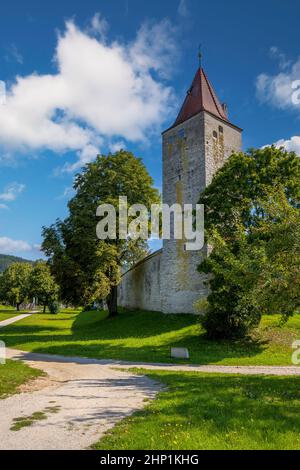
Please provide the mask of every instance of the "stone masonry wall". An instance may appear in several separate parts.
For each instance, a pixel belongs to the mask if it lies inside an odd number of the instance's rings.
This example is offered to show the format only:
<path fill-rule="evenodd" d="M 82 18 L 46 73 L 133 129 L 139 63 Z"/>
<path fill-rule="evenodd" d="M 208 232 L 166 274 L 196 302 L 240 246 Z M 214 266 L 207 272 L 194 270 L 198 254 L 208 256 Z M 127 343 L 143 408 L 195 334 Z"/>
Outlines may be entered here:
<path fill-rule="evenodd" d="M 118 289 L 118 299 L 119 305 L 129 309 L 137 309 L 153 311 L 162 311 L 161 300 L 160 275 L 160 268 L 162 251 L 159 250 L 148 257 L 123 275 L 121 283 Z"/>
<path fill-rule="evenodd" d="M 197 204 L 200 192 L 205 186 L 205 152 L 204 129 L 204 115 L 202 113 L 169 130 L 163 134 L 163 202 L 170 205 L 177 203 L 183 205 L 188 203 Z M 162 304 L 163 313 L 193 313 L 193 303 L 202 295 L 206 295 L 207 291 L 204 282 L 206 278 L 198 273 L 196 268 L 204 254 L 198 252 L 185 250 L 185 240 L 163 240 L 163 253 L 161 265 L 161 283 L 163 295 Z"/>
<path fill-rule="evenodd" d="M 213 177 L 216 172 L 234 152 L 238 152 L 242 150 L 242 132 L 235 127 L 205 112 L 204 115 L 205 153 L 205 186 L 208 186 L 211 182 Z"/>
<path fill-rule="evenodd" d="M 233 151 L 240 151 L 242 146 L 241 137 L 241 131 L 206 112 L 202 112 L 163 134 L 163 202 L 170 204 L 177 202 L 183 204 L 191 203 L 194 205 L 198 203 L 200 194 L 211 181 L 214 174 L 224 163 Z M 207 246 L 200 251 L 185 251 L 185 240 L 165 240 L 163 244 L 163 252 L 161 264 L 161 285 L 163 294 L 162 303 L 162 309 L 164 313 L 194 313 L 193 303 L 201 297 L 206 297 L 208 293 L 206 282 L 208 278 L 196 270 L 203 257 L 207 256 Z"/>

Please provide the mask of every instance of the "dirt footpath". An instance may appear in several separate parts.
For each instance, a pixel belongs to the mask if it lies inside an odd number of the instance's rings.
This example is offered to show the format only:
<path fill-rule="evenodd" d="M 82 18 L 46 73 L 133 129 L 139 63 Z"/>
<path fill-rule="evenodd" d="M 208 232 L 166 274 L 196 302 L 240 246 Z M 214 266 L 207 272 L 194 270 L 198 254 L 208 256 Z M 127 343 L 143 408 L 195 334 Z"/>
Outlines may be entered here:
<path fill-rule="evenodd" d="M 137 376 L 127 372 L 115 370 L 110 367 L 97 364 L 58 361 L 54 358 L 43 360 L 41 355 L 19 353 L 9 349 L 7 355 L 12 358 L 21 357 L 28 365 L 39 368 L 47 373 L 48 377 L 40 379 L 32 386 L 25 386 L 26 391 L 0 401 L 0 449 L 85 449 L 94 443 L 109 429 L 118 421 L 144 406 L 145 400 L 154 398 L 160 386 L 144 376 Z M 15 426 L 19 430 L 12 430 Z"/>

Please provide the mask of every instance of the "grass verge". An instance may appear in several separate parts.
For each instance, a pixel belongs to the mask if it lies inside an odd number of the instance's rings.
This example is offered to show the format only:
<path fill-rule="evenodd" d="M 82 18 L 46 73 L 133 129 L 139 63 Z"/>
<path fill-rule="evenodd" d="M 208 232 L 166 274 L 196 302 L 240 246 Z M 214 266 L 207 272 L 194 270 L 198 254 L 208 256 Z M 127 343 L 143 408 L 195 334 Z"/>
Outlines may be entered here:
<path fill-rule="evenodd" d="M 247 339 L 240 341 L 210 341 L 206 339 L 196 317 L 192 315 L 165 315 L 155 312 L 122 312 L 117 318 L 106 318 L 107 314 L 102 311 L 81 312 L 80 310 L 68 310 L 57 315 L 45 314 L 36 314 L 0 330 L 0 339 L 4 341 L 7 346 L 22 350 L 52 354 L 58 354 L 70 356 L 83 356 L 95 358 L 106 358 L 145 362 L 179 362 L 170 360 L 170 347 L 187 347 L 190 352 L 190 363 L 199 364 L 246 365 L 292 365 L 291 358 L 293 351 L 292 344 L 295 339 L 300 339 L 300 315 L 296 315 L 283 326 L 279 325 L 279 316 L 275 315 L 264 317 L 259 328 Z M 179 361 L 183 363 L 188 361 Z"/>
<path fill-rule="evenodd" d="M 0 365 L 0 399 L 5 398 L 10 395 L 18 392 L 18 388 L 29 381 L 45 374 L 40 370 L 31 368 L 27 365 L 20 361 L 7 360 L 5 364 Z"/>
<path fill-rule="evenodd" d="M 300 449 L 300 415 L 299 411 L 300 401 L 300 379 L 296 377 L 228 376 L 216 374 L 174 373 L 165 371 L 149 373 L 145 371 L 148 377 L 161 382 L 168 387 L 166 391 L 160 392 L 156 399 L 148 404 L 145 409 L 123 420 L 110 431 L 93 447 L 102 450 L 135 450 L 139 449 L 160 450 L 181 450 L 194 449 L 198 450 L 233 449 L 273 449 Z"/>
<path fill-rule="evenodd" d="M 22 313 L 23 312 L 17 312 L 15 308 L 7 306 L 0 305 L 0 321 L 4 321 L 5 320 L 13 317 L 18 315 Z"/>

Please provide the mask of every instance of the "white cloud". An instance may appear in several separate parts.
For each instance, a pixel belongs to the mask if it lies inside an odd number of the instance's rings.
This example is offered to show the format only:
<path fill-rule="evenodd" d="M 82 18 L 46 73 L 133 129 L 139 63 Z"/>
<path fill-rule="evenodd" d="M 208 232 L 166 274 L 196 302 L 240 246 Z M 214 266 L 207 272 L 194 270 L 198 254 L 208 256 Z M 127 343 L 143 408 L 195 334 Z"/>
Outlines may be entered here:
<path fill-rule="evenodd" d="M 285 53 L 280 50 L 277 46 L 272 46 L 270 49 L 270 57 L 274 59 L 278 62 L 279 66 L 280 69 L 283 70 L 287 69 L 292 63 L 290 59 L 288 59 Z"/>
<path fill-rule="evenodd" d="M 0 203 L 0 209 L 1 209 L 4 210 L 2 209 L 7 210 L 8 208 L 9 207 L 5 204 Z"/>
<path fill-rule="evenodd" d="M 282 147 L 286 149 L 289 153 L 290 152 L 294 151 L 296 154 L 300 156 L 300 136 L 294 136 L 289 139 L 285 140 L 286 139 L 281 139 L 277 141 L 274 145 L 278 148 Z"/>
<path fill-rule="evenodd" d="M 256 87 L 258 98 L 262 101 L 280 109 L 290 109 L 296 111 L 300 111 L 300 102 L 299 98 L 300 94 L 299 88 L 300 84 L 300 57 L 293 63 L 287 59 L 286 55 L 276 47 L 272 47 L 270 50 L 270 56 L 278 60 L 280 72 L 274 75 L 260 74 L 257 78 L 256 83 Z M 282 147 L 289 151 L 295 151 L 300 157 L 300 136 L 292 136 L 291 138 L 278 140 L 273 144 L 278 148 Z"/>
<path fill-rule="evenodd" d="M 281 64 L 280 68 L 285 70 L 281 70 L 278 74 L 270 75 L 263 73 L 259 75 L 256 80 L 256 89 L 258 98 L 263 102 L 270 104 L 280 109 L 298 109 L 300 112 L 300 106 L 293 99 L 293 95 L 295 92 L 293 85 L 294 81 L 300 80 L 300 57 L 292 64 L 285 59 L 285 55 L 281 59 Z"/>
<path fill-rule="evenodd" d="M 23 184 L 22 184 L 14 182 L 10 184 L 5 188 L 4 192 L 0 193 L 0 200 L 9 201 L 14 201 L 17 197 L 17 196 L 23 192 L 26 186 Z"/>
<path fill-rule="evenodd" d="M 62 199 L 66 198 L 70 199 L 75 193 L 75 191 L 72 186 L 67 186 L 69 187 L 65 187 L 63 192 L 56 198 L 58 199 Z"/>
<path fill-rule="evenodd" d="M 35 152 L 46 149 L 59 153 L 73 151 L 77 153 L 78 161 L 64 167 L 64 171 L 74 171 L 87 162 L 95 158 L 102 144 L 117 140 L 146 141 L 153 132 L 158 132 L 174 105 L 173 90 L 164 83 L 176 55 L 175 30 L 167 20 L 157 24 L 146 23 L 139 30 L 135 40 L 128 44 L 117 42 L 108 43 L 103 40 L 104 20 L 98 15 L 93 18 L 91 28 L 101 34 L 98 38 L 87 32 L 79 29 L 72 21 L 68 21 L 64 33 L 58 36 L 55 58 L 58 72 L 54 74 L 40 75 L 36 73 L 23 77 L 17 76 L 15 82 L 7 91 L 6 106 L 0 106 L 0 144 L 5 152 Z"/>
<path fill-rule="evenodd" d="M 87 29 L 87 32 L 92 34 L 99 35 L 100 38 L 103 42 L 106 38 L 106 37 L 109 27 L 109 25 L 105 18 L 101 17 L 101 14 L 98 12 L 92 17 L 90 25 Z"/>
<path fill-rule="evenodd" d="M 189 16 L 189 11 L 187 3 L 187 0 L 180 0 L 178 8 L 178 13 L 180 16 L 185 18 Z"/>
<path fill-rule="evenodd" d="M 118 151 L 123 149 L 124 151 L 126 148 L 126 143 L 123 141 L 115 141 L 117 142 L 112 142 L 109 146 L 109 148 L 110 152 L 114 153 Z"/>
<path fill-rule="evenodd" d="M 6 237 L 0 237 L 0 253 L 7 254 L 19 252 L 26 252 L 34 250 L 34 247 L 25 241 L 21 240 L 14 240 L 10 238 Z"/>
<path fill-rule="evenodd" d="M 24 61 L 23 58 L 22 54 L 19 51 L 16 45 L 15 44 L 11 44 L 7 49 L 7 54 L 5 55 L 5 59 L 8 61 L 14 60 L 15 61 L 19 64 L 22 65 Z"/>

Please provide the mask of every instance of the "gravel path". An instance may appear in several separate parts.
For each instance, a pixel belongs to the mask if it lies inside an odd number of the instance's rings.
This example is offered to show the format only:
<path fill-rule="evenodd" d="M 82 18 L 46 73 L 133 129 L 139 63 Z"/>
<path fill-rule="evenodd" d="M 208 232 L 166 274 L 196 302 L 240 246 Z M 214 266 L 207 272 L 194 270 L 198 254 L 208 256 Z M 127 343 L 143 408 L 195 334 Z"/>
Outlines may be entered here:
<path fill-rule="evenodd" d="M 0 401 L 0 449 L 84 449 L 94 443 L 118 421 L 144 406 L 145 399 L 153 399 L 162 386 L 143 376 L 137 376 L 129 372 L 128 367 L 138 367 L 149 370 L 161 370 L 256 375 L 300 376 L 300 367 L 294 366 L 281 367 L 263 366 L 228 366 L 206 365 L 201 366 L 170 364 L 150 364 L 108 360 L 100 360 L 76 357 L 68 357 L 31 353 L 7 349 L 7 358 L 20 359 L 32 366 L 43 370 L 48 374 L 47 378 L 39 379 L 20 393 Z M 36 412 L 44 412 L 46 417 L 42 420 L 33 422 L 32 425 L 14 432 L 10 429 L 16 418 L 29 416 Z M 55 408 L 55 412 L 47 411 Z"/>
<path fill-rule="evenodd" d="M 30 312 L 32 313 L 21 314 L 7 319 L 2 321 L 0 321 L 0 328 L 2 328 L 6 326 L 21 320 L 32 315 L 33 313 L 37 313 L 35 312 Z"/>
<path fill-rule="evenodd" d="M 84 449 L 96 442 L 110 428 L 118 421 L 144 406 L 145 399 L 153 399 L 162 386 L 143 376 L 137 376 L 129 372 L 114 370 L 110 367 L 102 367 L 97 364 L 84 362 L 52 358 L 41 355 L 28 353 L 23 354 L 9 349 L 6 356 L 14 359 L 20 358 L 29 365 L 43 370 L 48 374 L 48 378 L 38 379 L 38 391 L 37 384 L 33 384 L 33 388 L 26 386 L 25 392 L 0 400 L 0 449 Z M 35 421 L 30 425 L 17 431 L 10 430 L 16 418 L 31 416 L 35 412 L 44 412 L 46 419 Z"/>
<path fill-rule="evenodd" d="M 91 364 L 103 366 L 110 368 L 115 368 L 127 370 L 130 368 L 140 368 L 148 370 L 163 370 L 176 371 L 214 373 L 230 374 L 253 375 L 297 376 L 300 376 L 300 366 L 238 366 L 216 365 L 184 365 L 168 363 L 155 363 L 133 362 L 119 360 L 101 359 L 103 360 L 81 357 L 72 357 L 24 352 L 17 350 L 7 349 L 8 357 L 15 359 L 30 360 L 30 359 L 43 361 L 84 364 Z"/>

